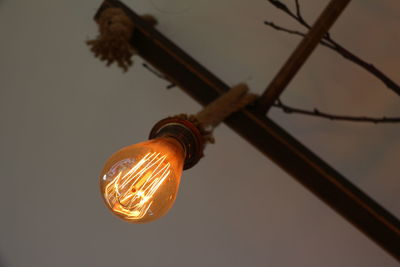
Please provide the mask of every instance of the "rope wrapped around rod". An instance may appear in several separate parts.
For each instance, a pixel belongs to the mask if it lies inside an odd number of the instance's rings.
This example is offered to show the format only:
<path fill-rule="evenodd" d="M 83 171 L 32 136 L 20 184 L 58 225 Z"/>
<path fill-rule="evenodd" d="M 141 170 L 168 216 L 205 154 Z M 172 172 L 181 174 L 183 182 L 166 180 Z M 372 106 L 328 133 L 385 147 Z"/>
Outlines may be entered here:
<path fill-rule="evenodd" d="M 195 115 L 196 118 L 202 126 L 202 127 L 206 129 L 211 128 L 211 130 L 217 126 L 227 117 L 231 114 L 239 110 L 255 100 L 258 96 L 249 92 L 249 88 L 244 82 L 233 87 L 227 92 L 221 96 Z"/>
<path fill-rule="evenodd" d="M 205 142 L 214 144 L 215 140 L 212 134 L 214 128 L 218 126 L 224 119 L 233 113 L 243 108 L 247 105 L 255 101 L 258 97 L 258 95 L 249 92 L 249 87 L 245 84 L 241 83 L 231 88 L 229 91 L 222 95 L 199 112 L 196 115 L 180 114 L 169 118 L 178 118 L 188 120 L 195 124 L 200 131 L 203 137 Z"/>

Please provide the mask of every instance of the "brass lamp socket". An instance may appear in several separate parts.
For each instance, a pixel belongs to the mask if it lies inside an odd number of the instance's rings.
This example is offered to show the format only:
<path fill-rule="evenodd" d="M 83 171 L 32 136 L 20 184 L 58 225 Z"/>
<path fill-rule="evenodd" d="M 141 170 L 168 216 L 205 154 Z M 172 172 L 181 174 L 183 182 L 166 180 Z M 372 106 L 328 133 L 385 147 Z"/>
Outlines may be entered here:
<path fill-rule="evenodd" d="M 180 118 L 173 117 L 171 118 L 167 118 L 160 121 L 155 124 L 150 132 L 149 139 L 154 139 L 160 137 L 170 137 L 174 138 L 180 142 L 185 151 L 185 155 L 186 155 L 183 169 L 185 170 L 190 168 L 194 166 L 200 159 L 203 155 L 204 146 L 205 144 L 204 139 L 200 131 L 196 125 L 192 122 L 188 120 Z"/>

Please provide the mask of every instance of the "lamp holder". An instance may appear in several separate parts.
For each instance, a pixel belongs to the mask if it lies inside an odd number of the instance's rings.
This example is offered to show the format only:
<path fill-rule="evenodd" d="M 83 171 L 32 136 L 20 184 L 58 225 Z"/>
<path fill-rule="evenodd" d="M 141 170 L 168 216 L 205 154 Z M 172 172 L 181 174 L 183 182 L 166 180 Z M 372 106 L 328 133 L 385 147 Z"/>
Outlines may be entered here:
<path fill-rule="evenodd" d="M 152 139 L 160 137 L 170 137 L 175 139 L 180 142 L 185 152 L 184 170 L 188 169 L 192 167 L 203 157 L 203 153 L 205 145 L 205 139 L 198 126 L 192 121 L 188 119 L 182 118 L 182 116 L 176 116 L 164 119 L 160 121 L 155 124 L 150 132 L 149 139 Z"/>

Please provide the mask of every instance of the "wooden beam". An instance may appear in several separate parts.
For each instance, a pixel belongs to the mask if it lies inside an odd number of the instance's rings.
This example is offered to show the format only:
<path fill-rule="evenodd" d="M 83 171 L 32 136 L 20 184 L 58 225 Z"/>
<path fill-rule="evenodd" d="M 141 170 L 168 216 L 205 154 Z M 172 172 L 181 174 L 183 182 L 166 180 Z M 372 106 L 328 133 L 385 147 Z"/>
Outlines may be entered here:
<path fill-rule="evenodd" d="M 327 204 L 398 260 L 400 260 L 400 221 L 395 217 L 307 148 L 253 106 L 233 114 L 225 120 L 225 123 L 261 152 L 273 161 Z M 107 7 L 120 7 L 135 23 L 135 28 L 132 40 L 132 44 L 138 52 L 140 56 L 164 74 L 199 103 L 205 106 L 210 103 L 223 93 L 229 90 L 228 86 L 173 43 L 153 27 L 149 25 L 139 16 L 120 1 L 112 0 L 106 0 L 100 8 L 95 18 Z"/>
<path fill-rule="evenodd" d="M 287 86 L 297 73 L 314 50 L 320 41 L 340 15 L 350 1 L 351 0 L 331 0 L 331 1 L 306 35 L 283 66 L 262 95 L 259 102 L 259 108 L 262 113 L 267 113 L 272 105 L 276 101 Z"/>

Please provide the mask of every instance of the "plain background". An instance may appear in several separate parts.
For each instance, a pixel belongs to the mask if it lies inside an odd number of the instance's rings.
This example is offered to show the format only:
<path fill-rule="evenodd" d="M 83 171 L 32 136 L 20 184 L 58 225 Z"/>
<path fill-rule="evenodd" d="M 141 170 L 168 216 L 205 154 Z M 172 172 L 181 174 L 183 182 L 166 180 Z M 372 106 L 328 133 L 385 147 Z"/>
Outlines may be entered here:
<path fill-rule="evenodd" d="M 0 205 L 0 265 L 8 267 L 82 266 L 86 267 L 117 266 L 231 266 L 398 266 L 397 262 L 227 127 L 222 124 L 215 132 L 217 143 L 207 147 L 204 158 L 196 167 L 185 172 L 176 204 L 168 215 L 156 222 L 144 225 L 134 225 L 123 222 L 108 212 L 102 202 L 98 188 L 98 175 L 107 157 L 123 146 L 145 140 L 152 125 L 161 118 L 182 112 L 195 113 L 201 107 L 179 89 L 165 90 L 166 83 L 141 67 L 141 59 L 136 57 L 134 67 L 126 74 L 114 66 L 108 68 L 91 54 L 84 42 L 98 34 L 92 18 L 101 1 L 21 0 L 0 0 L 0 162 L 1 166 Z M 282 25 L 300 29 L 297 24 L 263 0 L 242 1 L 238 0 L 204 1 L 196 0 L 125 0 L 137 13 L 151 13 L 159 19 L 159 30 L 230 85 L 246 81 L 254 92 L 261 93 L 299 41 L 297 37 L 274 31 L 262 24 L 267 19 Z M 400 187 L 398 167 L 400 152 L 399 125 L 380 125 L 334 122 L 295 115 L 287 115 L 278 110 L 272 110 L 272 118 L 397 216 L 400 216 Z M 297 107 L 314 108 L 341 114 L 381 116 L 400 115 L 399 98 L 366 72 L 325 48 L 318 48 L 285 93 L 282 100 Z M 373 1 L 353 0 L 332 31 L 332 36 L 352 51 L 376 65 L 399 83 L 400 2 L 396 0 Z M 328 1 L 302 0 L 304 16 L 313 22 Z M 292 1 L 285 1 L 292 7 Z"/>

